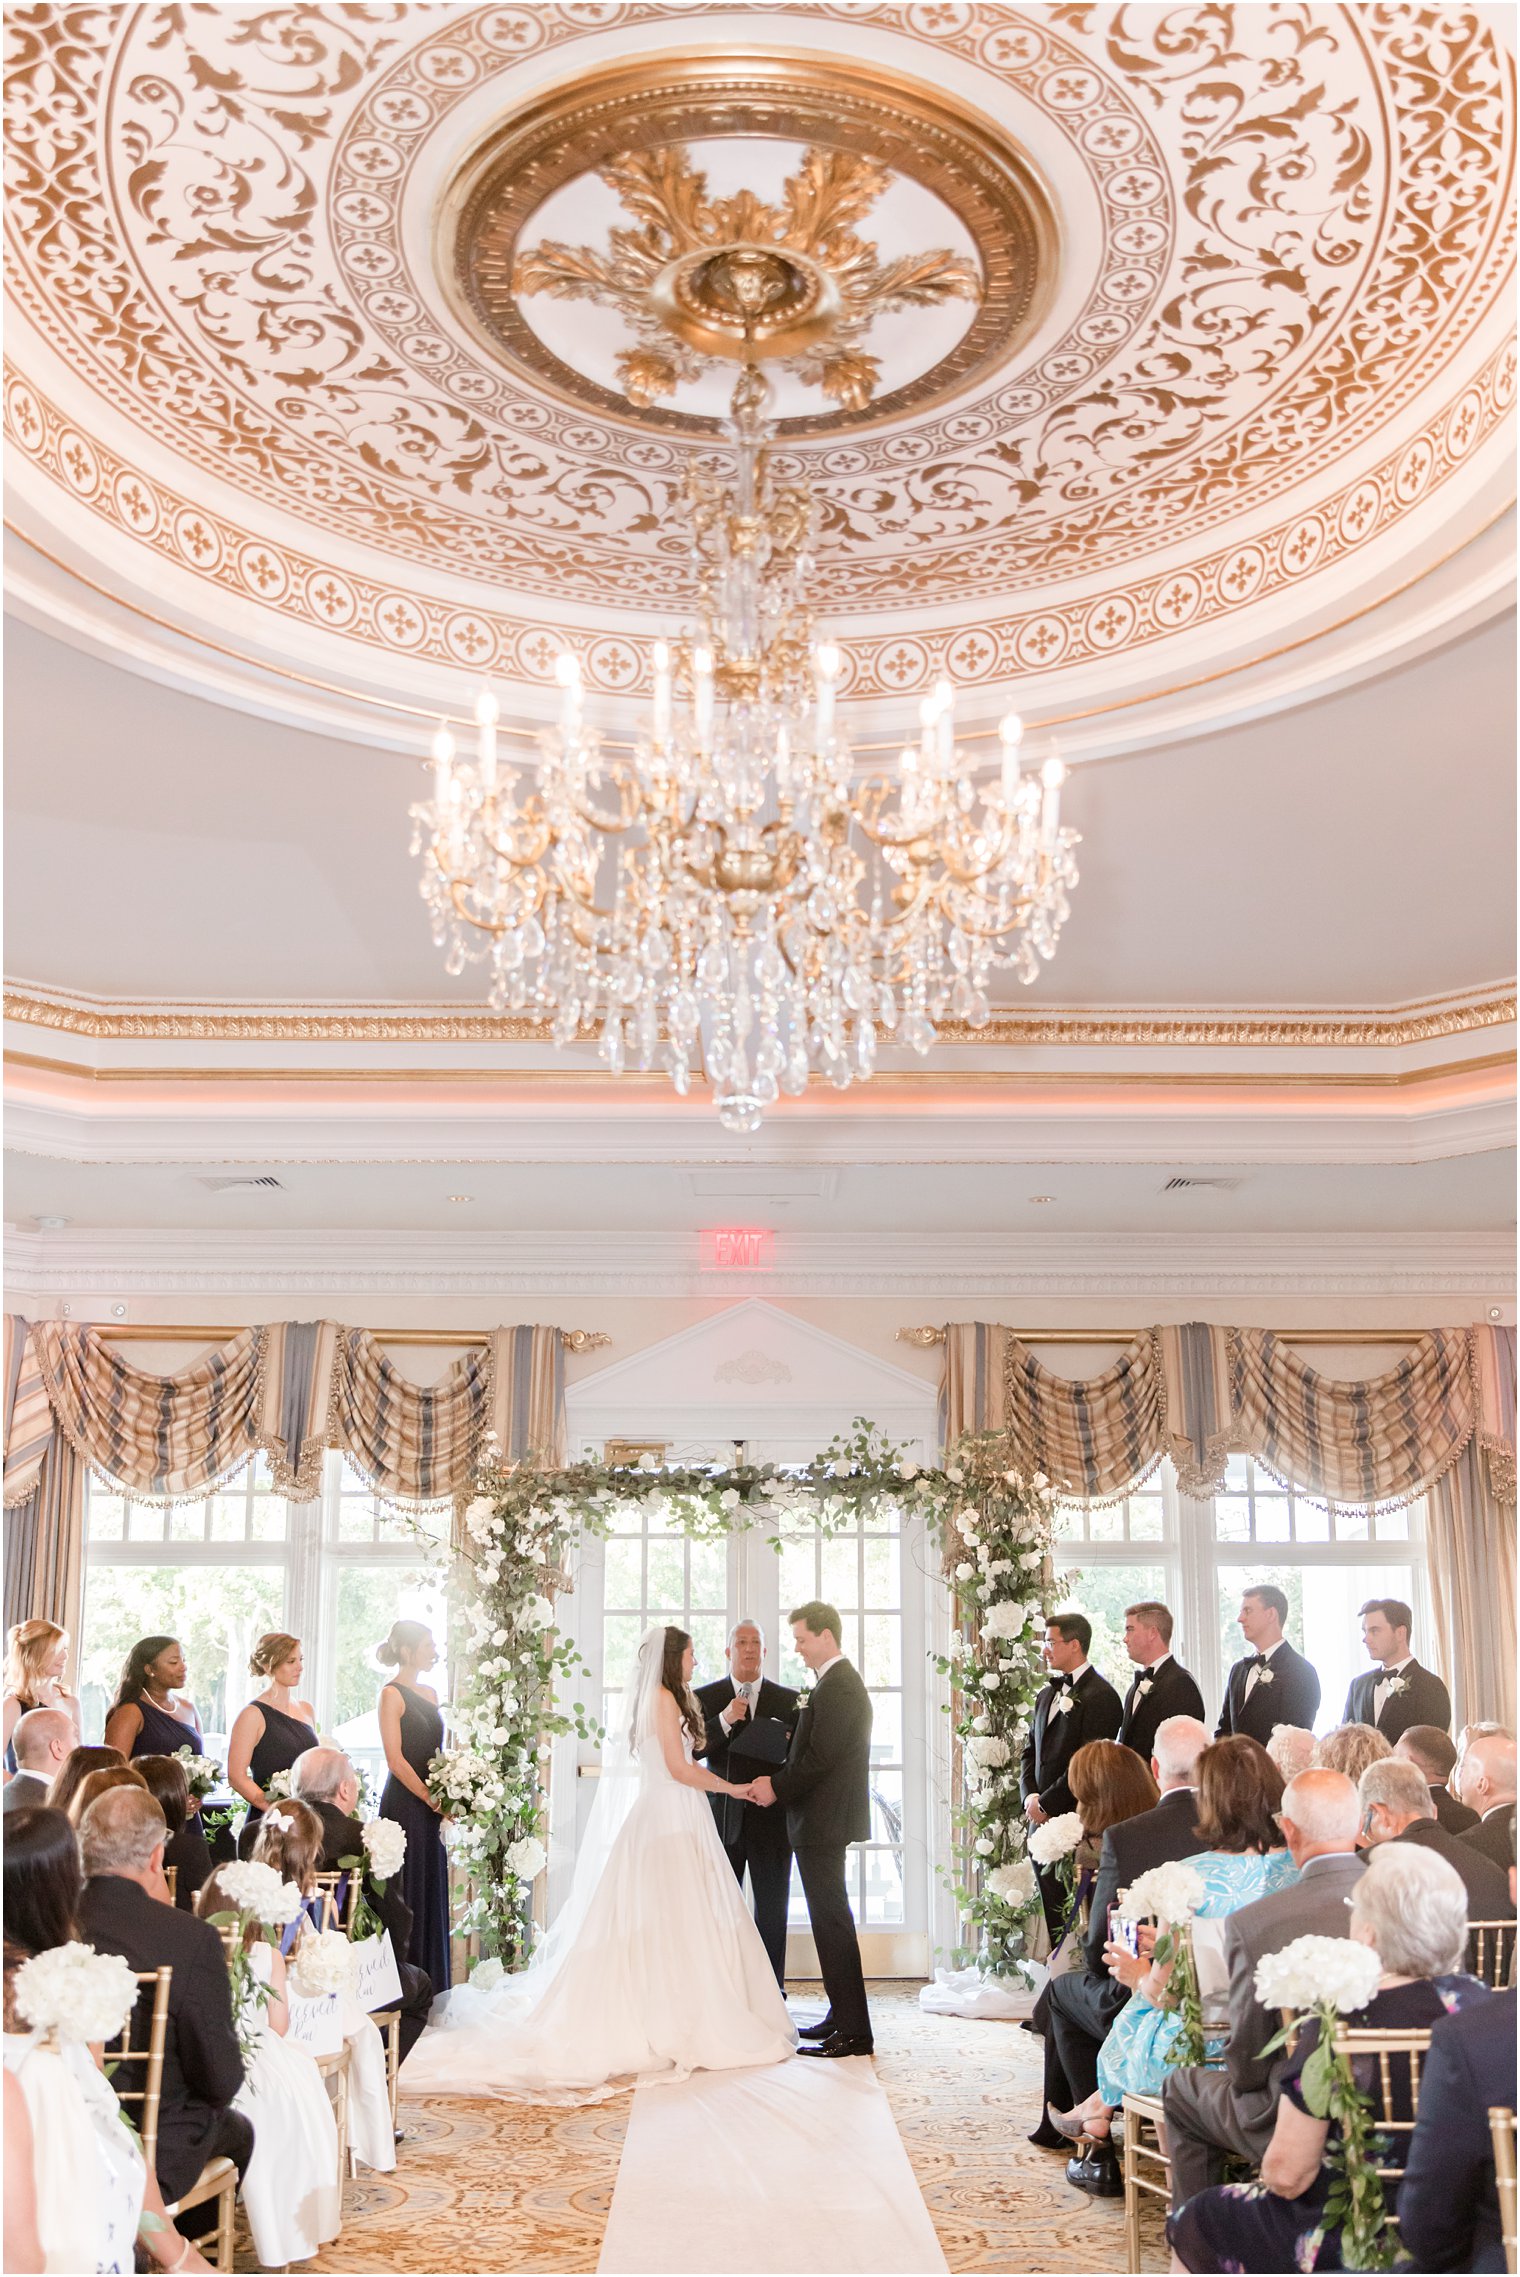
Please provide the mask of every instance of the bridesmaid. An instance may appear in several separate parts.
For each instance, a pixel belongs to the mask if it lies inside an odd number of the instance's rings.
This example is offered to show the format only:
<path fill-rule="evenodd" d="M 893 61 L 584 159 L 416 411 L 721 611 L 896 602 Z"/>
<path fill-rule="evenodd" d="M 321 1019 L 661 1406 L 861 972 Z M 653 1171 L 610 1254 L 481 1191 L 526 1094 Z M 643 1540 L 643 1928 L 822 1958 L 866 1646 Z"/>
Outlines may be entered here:
<path fill-rule="evenodd" d="M 406 1959 L 426 1971 L 437 1994 L 451 1983 L 448 1863 L 442 1839 L 441 1816 L 427 1792 L 426 1773 L 443 1742 L 444 1722 L 435 1690 L 419 1681 L 437 1662 L 432 1632 L 420 1622 L 400 1620 L 376 1651 L 377 1661 L 397 1671 L 380 1691 L 378 1707 L 380 1728 L 389 1774 L 380 1800 L 380 1815 L 398 1823 L 406 1830 L 407 1846 L 402 1869 L 402 1893 L 412 1915 L 412 1933 Z"/>
<path fill-rule="evenodd" d="M 54 1707 L 69 1715 L 74 1727 L 76 1746 L 82 1738 L 79 1701 L 64 1686 L 69 1644 L 68 1632 L 51 1622 L 40 1618 L 24 1622 L 8 1629 L 3 1702 L 3 1746 L 7 1775 L 16 1770 L 11 1744 L 14 1728 L 21 1715 L 36 1707 Z"/>
<path fill-rule="evenodd" d="M 265 1688 L 239 1712 L 228 1736 L 227 1783 L 250 1806 L 238 1838 L 239 1857 L 250 1857 L 265 1809 L 274 1798 L 267 1793 L 269 1782 L 278 1773 L 288 1771 L 302 1753 L 320 1744 L 312 1705 L 295 1693 L 304 1672 L 301 1640 L 287 1633 L 271 1632 L 260 1638 L 249 1659 L 250 1674 L 267 1679 Z"/>
<path fill-rule="evenodd" d="M 180 1642 L 172 1636 L 159 1635 L 142 1638 L 130 1651 L 104 1728 L 104 1744 L 119 1749 L 126 1758 L 145 1754 L 174 1755 L 180 1747 L 189 1747 L 192 1753 L 204 1753 L 203 1735 L 198 1713 L 190 1700 L 181 1696 L 187 1677 L 187 1662 Z"/>

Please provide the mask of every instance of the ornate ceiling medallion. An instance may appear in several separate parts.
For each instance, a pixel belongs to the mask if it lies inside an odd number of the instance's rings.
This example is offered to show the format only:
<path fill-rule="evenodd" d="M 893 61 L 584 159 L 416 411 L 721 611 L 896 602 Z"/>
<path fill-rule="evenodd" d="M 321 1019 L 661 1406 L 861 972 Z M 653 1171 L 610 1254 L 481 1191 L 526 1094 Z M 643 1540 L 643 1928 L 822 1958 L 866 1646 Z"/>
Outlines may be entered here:
<path fill-rule="evenodd" d="M 815 434 L 898 417 L 957 391 L 1004 364 L 1041 315 L 1055 270 L 1056 230 L 1048 198 L 1027 159 L 998 129 L 911 82 L 833 61 L 758 55 L 628 65 L 548 94 L 497 127 L 463 165 L 442 206 L 440 260 L 460 313 L 499 356 L 567 398 L 665 429 L 711 430 L 714 420 L 659 402 L 713 362 L 763 355 L 833 399 L 814 416 L 779 420 L 779 431 Z M 634 337 L 617 357 L 615 387 L 554 351 L 517 303 L 529 293 L 588 300 L 620 312 Z M 888 372 L 862 341 L 874 318 L 888 310 L 939 305 L 965 300 L 973 311 L 959 336 L 925 371 Z M 855 229 L 889 187 L 927 191 L 976 250 L 879 250 Z M 801 161 L 773 202 L 748 190 L 712 197 L 691 145 L 801 144 Z M 611 228 L 606 249 L 533 238 L 538 216 L 559 191 L 589 178 L 613 188 L 636 226 Z"/>

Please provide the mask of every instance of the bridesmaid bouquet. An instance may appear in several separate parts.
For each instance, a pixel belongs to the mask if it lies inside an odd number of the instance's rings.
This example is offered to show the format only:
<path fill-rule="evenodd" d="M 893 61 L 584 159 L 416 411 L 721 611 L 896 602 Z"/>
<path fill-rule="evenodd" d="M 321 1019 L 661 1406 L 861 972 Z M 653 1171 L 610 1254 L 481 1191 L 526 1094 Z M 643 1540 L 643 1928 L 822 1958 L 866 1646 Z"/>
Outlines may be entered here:
<path fill-rule="evenodd" d="M 187 1745 L 175 1750 L 175 1758 L 184 1766 L 191 1796 L 197 1802 L 205 1800 L 222 1783 L 223 1766 L 205 1755 L 196 1753 Z"/>
<path fill-rule="evenodd" d="M 70 1941 L 33 1956 L 18 1967 L 13 1980 L 13 2004 L 18 2017 L 53 2042 L 103 2043 L 118 2039 L 135 2007 L 139 1990 L 135 1973 L 124 1956 L 98 1952 L 86 1943 Z"/>
<path fill-rule="evenodd" d="M 1376 1950 L 1347 1938 L 1305 1935 L 1258 1962 L 1255 1977 L 1256 1996 L 1264 2007 L 1287 2012 L 1285 2023 L 1260 2052 L 1272 2055 L 1313 2022 L 1319 2035 L 1300 2072 L 1300 2082 L 1310 2113 L 1333 2124 L 1327 2156 L 1333 2178 L 1321 2221 L 1324 2228 L 1339 2227 L 1342 2264 L 1351 2270 L 1385 2270 L 1394 2267 L 1394 2248 L 1388 2229 L 1371 2104 L 1358 2087 L 1350 2057 L 1335 2053 L 1334 2042 L 1340 2018 L 1363 2010 L 1376 1994 L 1383 1967 Z"/>

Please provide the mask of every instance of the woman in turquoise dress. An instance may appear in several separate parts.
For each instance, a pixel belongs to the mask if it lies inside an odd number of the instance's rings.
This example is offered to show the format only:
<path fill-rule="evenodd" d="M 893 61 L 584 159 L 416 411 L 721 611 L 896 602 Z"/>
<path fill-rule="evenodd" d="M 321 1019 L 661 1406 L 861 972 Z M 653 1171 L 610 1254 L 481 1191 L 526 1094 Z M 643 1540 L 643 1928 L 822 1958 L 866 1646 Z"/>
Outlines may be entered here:
<path fill-rule="evenodd" d="M 1284 1780 L 1262 1746 L 1242 1734 L 1216 1741 L 1199 1759 L 1197 1825 L 1207 1847 L 1183 1861 L 1203 1880 L 1205 1895 L 1196 1919 L 1219 1919 L 1299 1878 L 1275 1820 L 1282 1798 Z M 1167 2056 L 1182 2026 L 1179 2010 L 1165 2003 L 1170 1969 L 1109 1947 L 1110 1971 L 1133 1989 L 1098 2053 L 1098 2092 L 1087 2104 L 1057 2120 L 1062 2131 L 1102 2141 L 1125 2093 L 1159 2095 L 1169 2068 Z"/>

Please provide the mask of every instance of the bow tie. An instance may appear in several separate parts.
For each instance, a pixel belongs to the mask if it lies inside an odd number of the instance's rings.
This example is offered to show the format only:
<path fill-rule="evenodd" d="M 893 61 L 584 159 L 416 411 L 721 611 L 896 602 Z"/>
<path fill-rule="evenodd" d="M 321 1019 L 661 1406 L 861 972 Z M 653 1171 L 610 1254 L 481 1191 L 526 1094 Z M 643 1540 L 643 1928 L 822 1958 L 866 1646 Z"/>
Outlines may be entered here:
<path fill-rule="evenodd" d="M 1068 1674 L 1057 1673 L 1052 1675 L 1051 1681 L 1054 1688 L 1059 1689 L 1066 1689 L 1071 1688 L 1074 1682 L 1074 1678 Z"/>
<path fill-rule="evenodd" d="M 1263 1653 L 1258 1653 L 1251 1664 L 1258 1670 L 1265 1670 L 1269 1665 L 1269 1657 Z"/>

